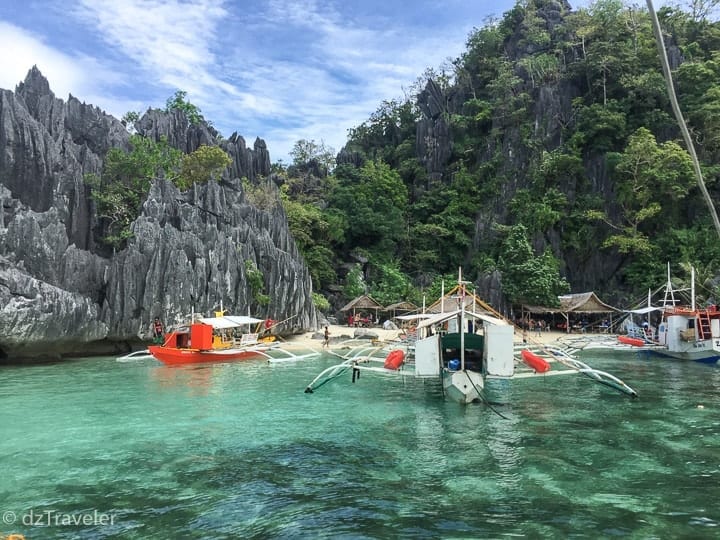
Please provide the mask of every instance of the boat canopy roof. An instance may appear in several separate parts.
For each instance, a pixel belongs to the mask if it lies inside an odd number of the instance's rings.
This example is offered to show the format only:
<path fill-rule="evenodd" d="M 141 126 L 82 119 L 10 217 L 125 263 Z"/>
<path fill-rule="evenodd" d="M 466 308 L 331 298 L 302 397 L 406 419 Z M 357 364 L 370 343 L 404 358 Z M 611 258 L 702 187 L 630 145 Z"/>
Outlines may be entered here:
<path fill-rule="evenodd" d="M 624 311 L 628 313 L 639 314 L 646 314 L 655 311 L 661 311 L 664 309 L 660 307 L 648 306 L 649 307 L 645 307 L 637 309 L 630 310 L 626 310 Z"/>
<path fill-rule="evenodd" d="M 456 310 L 451 312 L 445 312 L 436 314 L 431 317 L 424 320 L 418 324 L 418 328 L 428 327 L 445 322 L 458 316 L 461 310 Z M 507 325 L 508 323 L 502 319 L 497 318 L 483 313 L 474 313 L 465 311 L 464 316 L 470 319 L 478 319 L 493 325 Z"/>
<path fill-rule="evenodd" d="M 422 319 L 426 319 L 434 316 L 432 315 L 434 314 L 424 313 L 416 313 L 418 314 L 413 314 L 403 315 L 395 317 L 396 319 L 404 321 L 409 321 Z"/>
<path fill-rule="evenodd" d="M 199 318 L 198 320 L 203 323 L 211 326 L 216 329 L 225 329 L 236 328 L 245 325 L 255 324 L 263 321 L 263 320 L 248 316 L 223 316 L 219 317 Z"/>

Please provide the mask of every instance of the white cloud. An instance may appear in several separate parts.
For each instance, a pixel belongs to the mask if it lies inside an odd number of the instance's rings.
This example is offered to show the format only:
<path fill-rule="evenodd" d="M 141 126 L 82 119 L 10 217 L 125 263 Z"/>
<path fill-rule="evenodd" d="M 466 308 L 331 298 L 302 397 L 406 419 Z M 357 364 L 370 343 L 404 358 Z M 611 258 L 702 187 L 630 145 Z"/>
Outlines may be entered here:
<path fill-rule="evenodd" d="M 0 21 L 0 34 L 3 38 L 0 42 L 0 56 L 3 60 L 3 67 L 0 71 L 0 87 L 13 90 L 18 83 L 24 80 L 30 68 L 35 64 L 47 78 L 52 81 L 52 88 L 57 96 L 66 99 L 69 93 L 77 94 L 89 88 L 84 74 L 87 64 L 93 64 L 92 59 L 74 57 L 60 52 L 48 46 L 43 42 L 42 38 L 13 25 Z"/>
<path fill-rule="evenodd" d="M 432 21 L 433 31 L 417 26 L 406 4 L 390 0 L 380 8 L 321 0 L 266 0 L 245 8 L 232 1 L 206 0 L 201 2 L 124 0 L 110 3 L 98 0 L 81 0 L 67 8 L 52 7 L 52 24 L 81 23 L 82 38 L 72 42 L 76 50 L 58 50 L 48 45 L 54 29 L 45 25 L 47 35 L 34 35 L 15 26 L 0 34 L 11 36 L 0 43 L 0 56 L 14 60 L 0 75 L 0 85 L 13 89 L 33 64 L 37 64 L 58 96 L 66 98 L 68 92 L 119 117 L 129 110 L 144 111 L 148 106 L 159 107 L 179 88 L 187 92 L 187 96 L 225 136 L 236 130 L 251 143 L 258 136 L 266 140 L 273 160 L 286 158 L 295 141 L 302 139 L 322 141 L 338 150 L 346 143 L 347 131 L 365 121 L 384 101 L 398 98 L 429 67 L 437 68 L 448 56 L 456 56 L 462 50 L 473 21 L 462 24 Z M 8 49 L 8 43 L 23 54 Z"/>

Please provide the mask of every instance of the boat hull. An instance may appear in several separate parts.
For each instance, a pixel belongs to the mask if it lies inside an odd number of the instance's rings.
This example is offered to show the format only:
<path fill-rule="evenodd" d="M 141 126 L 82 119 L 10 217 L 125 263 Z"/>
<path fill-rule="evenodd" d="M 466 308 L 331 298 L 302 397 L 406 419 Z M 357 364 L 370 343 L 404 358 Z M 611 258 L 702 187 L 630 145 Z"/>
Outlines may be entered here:
<path fill-rule="evenodd" d="M 720 350 L 713 348 L 712 345 L 706 345 L 699 342 L 698 347 L 690 348 L 686 350 L 671 351 L 671 350 L 664 348 L 655 349 L 654 352 L 664 357 L 680 360 L 689 361 L 693 361 L 712 365 L 720 363 Z"/>
<path fill-rule="evenodd" d="M 482 374 L 474 371 L 457 371 L 445 370 L 443 373 L 443 389 L 448 399 L 460 403 L 465 404 L 473 402 L 480 399 L 479 391 L 483 389 L 484 385 L 484 380 Z"/>
<path fill-rule="evenodd" d="M 268 357 L 263 352 L 270 348 L 249 348 L 245 349 L 233 348 L 210 350 L 201 350 L 186 348 L 177 348 L 161 346 L 149 346 L 148 349 L 153 357 L 167 365 L 176 365 L 215 362 L 224 362 L 248 360 L 263 358 Z"/>

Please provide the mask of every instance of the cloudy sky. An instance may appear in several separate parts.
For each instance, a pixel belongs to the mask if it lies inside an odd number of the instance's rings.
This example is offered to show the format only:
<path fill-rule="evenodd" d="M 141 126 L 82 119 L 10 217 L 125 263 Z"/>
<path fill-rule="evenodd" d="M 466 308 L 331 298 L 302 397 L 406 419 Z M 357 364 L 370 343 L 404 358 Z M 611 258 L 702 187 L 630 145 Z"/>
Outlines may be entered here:
<path fill-rule="evenodd" d="M 14 90 L 33 65 L 38 65 L 57 97 L 67 100 L 68 93 L 119 118 L 129 111 L 143 112 L 149 107 L 160 108 L 179 89 L 187 91 L 187 100 L 199 107 L 204 115 L 226 137 L 236 130 L 251 148 L 256 136 L 267 141 L 272 161 L 290 162 L 288 155 L 295 141 L 302 139 L 320 141 L 338 151 L 346 141 L 347 130 L 365 121 L 385 100 L 401 98 L 427 67 L 438 69 L 447 59 L 459 56 L 473 27 L 483 27 L 488 16 L 500 17 L 515 4 L 515 0 L 193 0 L 79 0 L 61 3 L 55 0 L 29 0 L 21 5 L 8 1 L 0 2 L 0 88 Z M 574 7 L 588 3 L 570 1 Z"/>

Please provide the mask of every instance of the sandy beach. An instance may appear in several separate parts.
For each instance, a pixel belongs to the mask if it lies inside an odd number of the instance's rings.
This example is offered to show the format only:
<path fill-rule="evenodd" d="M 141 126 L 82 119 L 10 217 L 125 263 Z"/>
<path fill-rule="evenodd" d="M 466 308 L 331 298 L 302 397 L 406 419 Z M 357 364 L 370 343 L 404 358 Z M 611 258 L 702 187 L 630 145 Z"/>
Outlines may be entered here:
<path fill-rule="evenodd" d="M 385 343 L 401 340 L 401 330 L 386 330 L 381 327 L 365 328 L 357 328 L 340 325 L 329 325 L 330 339 L 330 347 L 364 334 L 376 335 L 378 340 Z M 324 328 L 315 332 L 309 332 L 287 337 L 281 340 L 286 348 L 297 349 L 313 348 L 318 349 L 322 348 Z M 608 334 L 575 333 L 571 334 L 555 331 L 544 331 L 539 335 L 535 332 L 527 331 L 527 340 L 529 344 L 546 344 L 558 341 L 561 337 L 574 336 L 578 337 L 603 336 L 608 336 Z M 518 343 L 522 342 L 522 330 L 516 329 L 513 340 Z"/>

